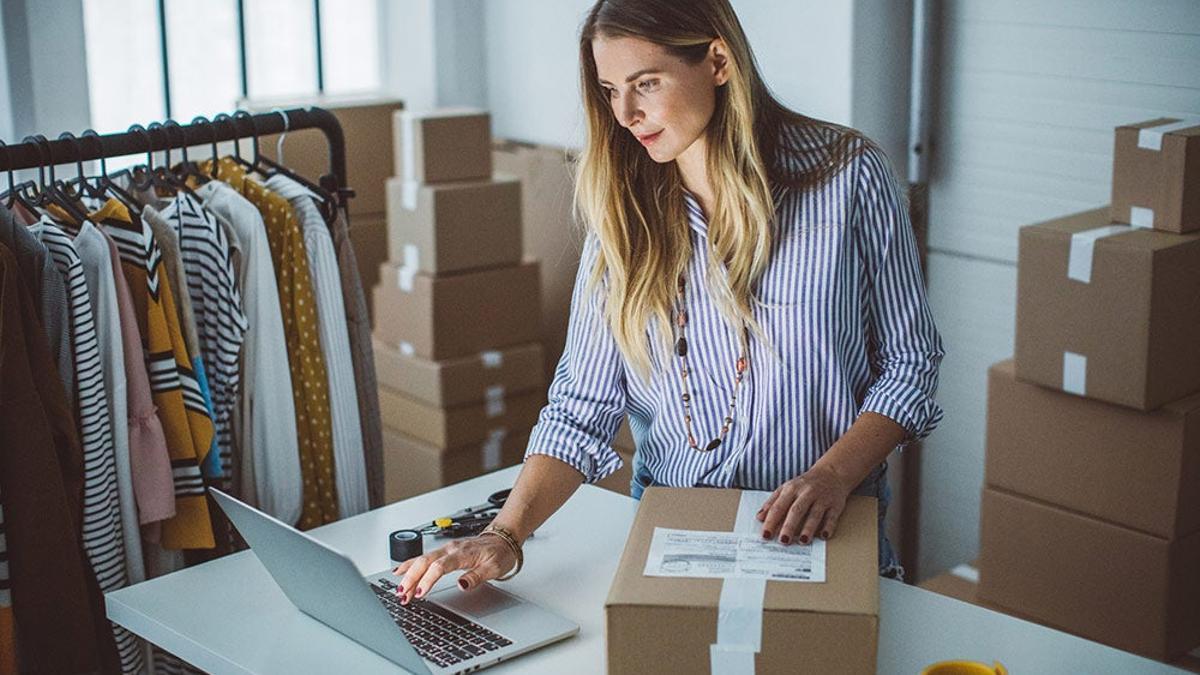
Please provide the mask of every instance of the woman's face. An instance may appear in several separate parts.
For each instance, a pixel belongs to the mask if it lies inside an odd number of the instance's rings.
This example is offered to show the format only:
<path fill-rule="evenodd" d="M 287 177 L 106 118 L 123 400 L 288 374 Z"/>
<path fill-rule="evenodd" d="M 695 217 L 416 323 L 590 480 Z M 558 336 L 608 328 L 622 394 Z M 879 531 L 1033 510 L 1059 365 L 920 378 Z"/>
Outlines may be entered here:
<path fill-rule="evenodd" d="M 667 52 L 663 47 L 641 39 L 628 37 L 608 38 L 593 39 L 592 49 L 600 84 L 608 96 L 612 111 L 618 123 L 636 137 L 654 161 L 661 163 L 673 161 L 690 149 L 703 147 L 696 142 L 702 138 L 714 111 L 715 89 L 726 81 L 727 75 L 719 50 L 710 49 L 708 57 L 696 64 L 689 64 Z"/>

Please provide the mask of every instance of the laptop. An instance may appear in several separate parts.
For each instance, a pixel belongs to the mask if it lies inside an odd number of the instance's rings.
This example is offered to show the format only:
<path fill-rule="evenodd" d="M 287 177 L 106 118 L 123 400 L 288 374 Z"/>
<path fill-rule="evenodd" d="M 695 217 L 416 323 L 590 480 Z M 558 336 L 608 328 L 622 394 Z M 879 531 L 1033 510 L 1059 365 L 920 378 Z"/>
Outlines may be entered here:
<path fill-rule="evenodd" d="M 576 634 L 580 626 L 515 595 L 485 583 L 465 593 L 454 586 L 430 593 L 427 597 L 402 606 L 395 594 L 395 578 L 390 569 L 363 578 L 350 558 L 318 540 L 212 487 L 209 491 L 289 600 L 301 611 L 413 673 L 463 673 L 483 668 Z"/>

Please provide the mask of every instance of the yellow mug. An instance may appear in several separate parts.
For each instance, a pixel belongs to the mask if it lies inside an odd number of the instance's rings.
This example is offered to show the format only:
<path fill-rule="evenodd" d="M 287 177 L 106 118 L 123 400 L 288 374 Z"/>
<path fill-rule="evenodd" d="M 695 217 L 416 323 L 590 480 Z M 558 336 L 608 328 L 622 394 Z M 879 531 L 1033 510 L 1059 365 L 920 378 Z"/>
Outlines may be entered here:
<path fill-rule="evenodd" d="M 997 662 L 990 666 L 979 662 L 962 660 L 955 660 L 936 663 L 922 670 L 921 675 L 1007 675 L 1007 671 L 1001 663 Z"/>

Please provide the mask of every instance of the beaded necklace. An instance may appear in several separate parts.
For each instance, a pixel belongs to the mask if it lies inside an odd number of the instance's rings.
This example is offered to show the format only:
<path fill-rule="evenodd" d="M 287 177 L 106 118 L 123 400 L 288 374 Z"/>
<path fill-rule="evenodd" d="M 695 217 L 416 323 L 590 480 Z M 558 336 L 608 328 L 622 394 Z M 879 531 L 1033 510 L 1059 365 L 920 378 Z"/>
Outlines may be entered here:
<path fill-rule="evenodd" d="M 740 355 L 736 362 L 733 392 L 730 399 L 728 413 L 724 419 L 718 437 L 712 439 L 702 449 L 698 444 L 692 429 L 691 394 L 689 379 L 690 369 L 688 365 L 688 345 L 686 337 L 688 318 L 685 301 L 686 280 L 684 275 L 679 275 L 675 311 L 675 323 L 678 330 L 674 349 L 679 359 L 682 382 L 682 399 L 684 411 L 685 428 L 687 433 L 689 446 L 694 450 L 706 453 L 714 450 L 721 445 L 733 424 L 737 398 L 748 363 L 746 348 L 748 341 L 748 332 L 744 323 L 742 328 L 743 336 Z"/>

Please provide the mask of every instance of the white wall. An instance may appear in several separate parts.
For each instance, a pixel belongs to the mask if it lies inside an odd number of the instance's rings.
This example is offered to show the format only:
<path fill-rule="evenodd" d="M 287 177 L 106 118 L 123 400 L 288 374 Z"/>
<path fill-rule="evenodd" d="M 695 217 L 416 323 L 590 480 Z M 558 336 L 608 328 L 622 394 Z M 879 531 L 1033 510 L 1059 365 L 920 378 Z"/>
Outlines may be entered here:
<path fill-rule="evenodd" d="M 929 274 L 931 302 L 947 348 L 939 397 L 947 413 L 942 428 L 925 443 L 922 482 L 921 568 L 923 577 L 974 557 L 978 550 L 979 501 L 983 478 L 986 368 L 1012 354 L 1018 228 L 1023 225 L 1102 205 L 1109 201 L 1114 126 L 1167 115 L 1200 114 L 1200 4 L 1192 0 L 1159 0 L 1142 3 L 1107 0 L 1014 1 L 950 0 L 943 3 L 940 64 L 930 191 Z"/>
<path fill-rule="evenodd" d="M 5 0 L 0 6 L 3 15 L 6 109 L 11 116 L 10 140 L 40 132 L 52 137 L 64 130 L 80 130 L 88 126 L 89 114 L 86 64 L 84 52 L 82 2 L 78 0 Z"/>

